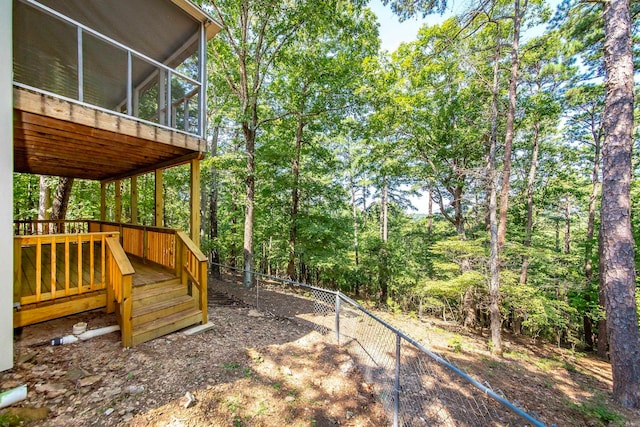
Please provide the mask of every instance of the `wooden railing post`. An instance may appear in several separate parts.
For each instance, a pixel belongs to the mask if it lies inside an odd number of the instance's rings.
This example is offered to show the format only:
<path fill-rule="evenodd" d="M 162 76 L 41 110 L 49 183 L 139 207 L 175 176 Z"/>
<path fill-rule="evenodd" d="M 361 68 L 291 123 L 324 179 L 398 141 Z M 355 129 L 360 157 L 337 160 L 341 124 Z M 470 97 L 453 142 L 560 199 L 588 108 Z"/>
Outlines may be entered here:
<path fill-rule="evenodd" d="M 107 283 L 106 288 L 106 313 L 109 314 L 115 312 L 115 295 L 112 283 Z M 112 268 L 113 264 L 113 256 L 111 251 L 106 251 L 106 265 L 108 265 L 110 269 L 109 274 L 109 281 L 111 281 L 113 276 Z"/>
<path fill-rule="evenodd" d="M 200 301 L 202 313 L 202 324 L 208 323 L 208 278 L 207 280 L 208 272 L 208 266 L 207 261 L 200 261 L 200 285 L 201 283 L 200 292 Z"/>
<path fill-rule="evenodd" d="M 14 238 L 14 248 L 13 252 L 14 260 L 14 275 L 13 273 L 14 281 L 14 302 L 19 302 L 22 291 L 22 251 L 21 240 L 18 238 Z"/>
<path fill-rule="evenodd" d="M 132 347 L 133 343 L 132 320 L 132 309 L 133 305 L 132 286 L 132 275 L 123 276 L 122 284 L 123 288 L 122 307 L 122 322 L 121 329 L 122 343 L 124 347 Z"/>

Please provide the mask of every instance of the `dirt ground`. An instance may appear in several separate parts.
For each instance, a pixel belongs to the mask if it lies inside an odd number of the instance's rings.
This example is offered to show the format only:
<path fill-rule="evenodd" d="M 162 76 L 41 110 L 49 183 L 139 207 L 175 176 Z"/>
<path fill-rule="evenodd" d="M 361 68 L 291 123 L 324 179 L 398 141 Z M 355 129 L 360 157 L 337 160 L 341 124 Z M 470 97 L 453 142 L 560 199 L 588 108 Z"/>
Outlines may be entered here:
<path fill-rule="evenodd" d="M 19 425 L 18 416 L 23 425 L 48 426 L 332 426 L 384 426 L 390 424 L 374 395 L 372 386 L 364 381 L 347 352 L 332 343 L 331 337 L 316 332 L 309 320 L 311 303 L 303 297 L 263 291 L 257 311 L 250 297 L 245 299 L 249 304 L 223 297 L 228 285 L 218 284 L 218 292 L 212 292 L 209 314 L 213 327 L 206 332 L 190 336 L 178 332 L 129 349 L 122 349 L 117 332 L 73 344 L 56 346 L 42 345 L 51 339 L 71 333 L 73 324 L 83 320 L 92 329 L 115 324 L 115 318 L 96 311 L 26 327 L 15 340 L 16 363 L 14 369 L 0 374 L 0 391 L 24 384 L 28 387 L 28 399 L 0 412 L 0 426 Z M 640 425 L 640 412 L 627 411 L 611 403 L 611 375 L 609 363 L 577 352 L 519 338 L 505 337 L 507 350 L 503 358 L 494 357 L 486 349 L 486 339 L 480 332 L 468 333 L 447 322 L 379 312 L 381 317 L 483 381 L 487 381 L 508 398 L 525 406 L 547 423 L 561 426 Z"/>

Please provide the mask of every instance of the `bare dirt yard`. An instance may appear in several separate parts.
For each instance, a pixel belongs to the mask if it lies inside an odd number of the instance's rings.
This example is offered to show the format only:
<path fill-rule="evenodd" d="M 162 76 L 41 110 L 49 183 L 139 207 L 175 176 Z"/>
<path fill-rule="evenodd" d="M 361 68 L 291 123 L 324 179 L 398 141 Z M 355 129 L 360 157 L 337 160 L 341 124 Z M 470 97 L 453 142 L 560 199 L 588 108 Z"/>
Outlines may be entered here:
<path fill-rule="evenodd" d="M 21 425 L 54 426 L 383 426 L 391 425 L 375 395 L 372 385 L 365 382 L 348 354 L 333 342 L 331 336 L 317 333 L 309 319 L 310 301 L 302 296 L 264 291 L 257 310 L 248 297 L 244 302 L 223 297 L 230 284 L 213 281 L 209 314 L 213 327 L 205 332 L 190 336 L 177 332 L 130 349 L 122 349 L 117 332 L 73 344 L 54 346 L 46 344 L 53 338 L 69 334 L 74 324 L 83 320 L 92 329 L 115 324 L 115 317 L 96 311 L 27 327 L 15 339 L 16 367 L 0 374 L 0 391 L 26 384 L 29 392 L 26 399 L 0 412 L 0 427 Z M 608 363 L 588 355 L 521 338 L 507 337 L 507 350 L 503 358 L 491 356 L 481 333 L 466 332 L 446 322 L 377 311 L 378 315 L 466 370 L 473 376 L 489 383 L 510 399 L 530 408 L 545 422 L 562 426 L 596 426 L 605 425 L 640 426 L 640 412 L 624 410 L 611 401 L 611 372 Z"/>

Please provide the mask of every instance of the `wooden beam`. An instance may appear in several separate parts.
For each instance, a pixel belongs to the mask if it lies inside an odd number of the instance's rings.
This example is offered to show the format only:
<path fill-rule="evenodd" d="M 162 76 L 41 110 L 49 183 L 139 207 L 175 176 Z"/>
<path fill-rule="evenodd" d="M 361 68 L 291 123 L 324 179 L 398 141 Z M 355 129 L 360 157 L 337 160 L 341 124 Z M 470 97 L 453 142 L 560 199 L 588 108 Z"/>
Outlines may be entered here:
<path fill-rule="evenodd" d="M 121 192 L 122 188 L 122 182 L 118 179 L 115 183 L 115 210 L 114 219 L 116 223 L 121 223 L 122 217 L 122 196 Z"/>
<path fill-rule="evenodd" d="M 203 153 L 194 152 L 189 154 L 174 158 L 170 160 L 161 162 L 150 166 L 137 169 L 131 173 L 113 176 L 102 181 L 103 182 L 111 182 L 115 181 L 119 179 L 125 179 L 129 178 L 134 175 L 140 175 L 151 172 L 154 172 L 161 169 L 166 169 L 170 167 L 176 166 L 187 163 L 194 159 L 201 159 L 204 157 Z"/>
<path fill-rule="evenodd" d="M 197 247 L 200 247 L 200 226 L 201 222 L 200 205 L 200 162 L 197 158 L 191 161 L 190 204 L 190 237 Z"/>
<path fill-rule="evenodd" d="M 137 120 L 72 102 L 17 88 L 14 88 L 14 108 L 20 110 L 82 125 L 98 130 L 110 132 L 153 141 L 203 152 L 205 144 L 201 138 L 184 134 L 180 132 L 162 128 L 141 122 Z"/>
<path fill-rule="evenodd" d="M 101 185 L 100 206 L 100 220 L 102 221 L 106 221 L 106 183 L 102 182 Z"/>
<path fill-rule="evenodd" d="M 164 212 L 163 189 L 163 170 L 158 168 L 155 172 L 155 216 L 154 225 L 159 227 L 163 226 L 164 222 Z"/>
<path fill-rule="evenodd" d="M 138 224 L 138 195 L 137 176 L 131 176 L 131 192 L 130 196 L 131 224 Z"/>

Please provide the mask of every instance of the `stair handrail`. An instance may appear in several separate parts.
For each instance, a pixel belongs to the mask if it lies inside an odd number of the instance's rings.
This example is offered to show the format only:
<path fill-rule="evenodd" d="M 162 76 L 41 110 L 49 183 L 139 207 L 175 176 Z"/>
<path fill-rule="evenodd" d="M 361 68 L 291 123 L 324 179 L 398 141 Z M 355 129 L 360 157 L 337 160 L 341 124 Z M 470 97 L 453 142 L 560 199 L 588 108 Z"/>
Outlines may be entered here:
<path fill-rule="evenodd" d="M 132 325 L 132 320 L 133 300 L 132 296 L 133 278 L 135 271 L 131 263 L 119 241 L 119 236 L 106 238 L 108 282 L 107 289 L 107 313 L 111 313 L 115 311 L 114 300 L 120 304 L 119 320 L 121 329 L 122 341 L 124 347 L 131 347 L 133 338 Z"/>
<path fill-rule="evenodd" d="M 177 241 L 176 262 L 176 271 L 184 286 L 187 284 L 187 280 L 190 279 L 193 286 L 197 287 L 198 293 L 198 297 L 196 298 L 198 309 L 202 310 L 203 324 L 208 323 L 207 302 L 207 277 L 208 259 L 199 248 L 186 233 L 180 230 L 176 230 Z"/>

